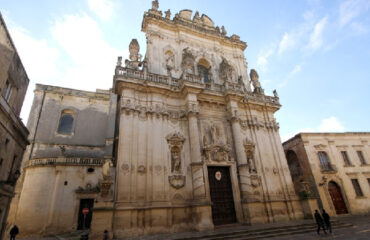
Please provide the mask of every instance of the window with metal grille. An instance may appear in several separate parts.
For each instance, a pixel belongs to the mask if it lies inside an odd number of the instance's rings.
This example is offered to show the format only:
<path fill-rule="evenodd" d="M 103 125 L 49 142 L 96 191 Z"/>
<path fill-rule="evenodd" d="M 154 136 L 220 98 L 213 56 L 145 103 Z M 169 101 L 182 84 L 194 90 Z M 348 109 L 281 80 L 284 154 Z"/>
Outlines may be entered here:
<path fill-rule="evenodd" d="M 352 183 L 353 186 L 356 194 L 356 196 L 360 197 L 363 196 L 363 193 L 359 184 L 358 179 L 351 179 Z"/>
<path fill-rule="evenodd" d="M 346 151 L 341 151 L 342 159 L 343 157 L 344 164 L 348 166 L 352 164 L 351 163 L 349 159 L 348 155 Z"/>
<path fill-rule="evenodd" d="M 322 151 L 320 151 L 319 150 L 318 155 L 320 162 L 321 169 L 325 171 L 325 170 L 327 171 L 329 170 L 333 170 L 332 166 L 329 160 L 329 158 L 326 152 Z"/>
<path fill-rule="evenodd" d="M 362 165 L 366 165 L 367 164 L 362 152 L 363 151 L 357 151 L 357 154 Z"/>

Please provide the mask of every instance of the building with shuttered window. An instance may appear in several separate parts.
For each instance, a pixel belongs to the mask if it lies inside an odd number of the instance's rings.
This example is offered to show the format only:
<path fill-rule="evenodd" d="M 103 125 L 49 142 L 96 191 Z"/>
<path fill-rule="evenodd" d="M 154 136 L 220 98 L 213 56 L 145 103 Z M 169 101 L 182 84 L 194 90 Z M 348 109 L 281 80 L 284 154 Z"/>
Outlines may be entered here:
<path fill-rule="evenodd" d="M 283 143 L 284 150 L 286 154 L 288 163 L 297 193 L 302 196 L 304 195 L 318 199 L 318 206 L 325 209 L 330 215 L 351 214 L 364 214 L 370 212 L 370 133 L 366 132 L 346 132 L 342 133 L 301 133 Z M 308 191 L 301 185 L 307 182 L 309 186 Z"/>

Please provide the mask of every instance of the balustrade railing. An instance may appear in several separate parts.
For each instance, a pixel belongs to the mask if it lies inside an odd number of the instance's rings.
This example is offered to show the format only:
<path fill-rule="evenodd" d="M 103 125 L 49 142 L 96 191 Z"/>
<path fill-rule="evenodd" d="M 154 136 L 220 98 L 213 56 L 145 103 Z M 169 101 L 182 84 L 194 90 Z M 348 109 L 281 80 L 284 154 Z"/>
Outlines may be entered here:
<path fill-rule="evenodd" d="M 59 157 L 57 158 L 50 158 L 36 159 L 32 159 L 27 162 L 27 167 L 36 166 L 58 165 L 101 165 L 103 164 L 105 160 L 101 158 L 69 158 Z"/>

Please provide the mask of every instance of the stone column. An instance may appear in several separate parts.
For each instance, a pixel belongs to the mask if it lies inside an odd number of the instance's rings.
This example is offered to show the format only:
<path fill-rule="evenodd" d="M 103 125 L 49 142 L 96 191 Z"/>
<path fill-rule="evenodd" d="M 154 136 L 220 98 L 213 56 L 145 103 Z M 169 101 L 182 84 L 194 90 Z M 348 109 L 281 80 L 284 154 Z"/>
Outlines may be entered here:
<path fill-rule="evenodd" d="M 188 125 L 189 123 L 189 139 L 190 147 L 191 165 L 192 177 L 193 193 L 194 203 L 197 204 L 193 208 L 195 227 L 198 231 L 212 230 L 214 228 L 212 220 L 212 212 L 210 202 L 207 202 L 206 194 L 204 170 L 203 163 L 201 158 L 200 145 L 199 135 L 198 120 L 197 116 L 199 111 L 198 110 L 198 105 L 197 98 L 195 94 L 188 94 L 187 99 Z"/>
<path fill-rule="evenodd" d="M 192 104 L 190 105 L 194 107 L 188 110 L 189 137 L 190 146 L 191 164 L 192 171 L 193 193 L 194 199 L 203 199 L 206 197 L 204 181 L 203 164 L 201 160 L 200 148 L 199 133 L 197 115 L 198 114 L 197 105 Z"/>
<path fill-rule="evenodd" d="M 228 105 L 229 111 L 231 115 L 231 123 L 233 138 L 236 154 L 237 159 L 237 163 L 239 174 L 240 187 L 242 195 L 242 200 L 246 200 L 248 193 L 248 189 L 250 185 L 250 176 L 248 168 L 249 168 L 246 156 L 244 145 L 244 140 L 241 131 L 238 114 L 238 109 L 236 101 L 229 101 Z"/>

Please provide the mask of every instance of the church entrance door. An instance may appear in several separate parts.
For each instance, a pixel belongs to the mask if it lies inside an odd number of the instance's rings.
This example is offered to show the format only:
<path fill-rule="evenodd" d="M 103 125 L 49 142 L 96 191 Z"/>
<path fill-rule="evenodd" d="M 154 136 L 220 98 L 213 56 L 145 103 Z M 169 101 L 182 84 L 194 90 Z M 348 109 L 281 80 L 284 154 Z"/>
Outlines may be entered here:
<path fill-rule="evenodd" d="M 236 215 L 235 211 L 233 195 L 231 181 L 229 167 L 208 167 L 208 174 L 210 190 L 211 199 L 212 207 L 212 215 L 214 225 L 228 224 L 236 222 Z"/>
<path fill-rule="evenodd" d="M 94 201 L 94 199 L 82 199 L 81 198 L 80 203 L 78 218 L 78 225 L 77 229 L 80 230 L 89 229 L 91 225 L 92 217 L 92 213 Z"/>
<path fill-rule="evenodd" d="M 348 213 L 348 211 L 342 195 L 340 187 L 335 182 L 331 181 L 330 183 L 329 181 L 328 188 L 329 192 L 334 206 L 337 214 L 344 214 Z"/>

